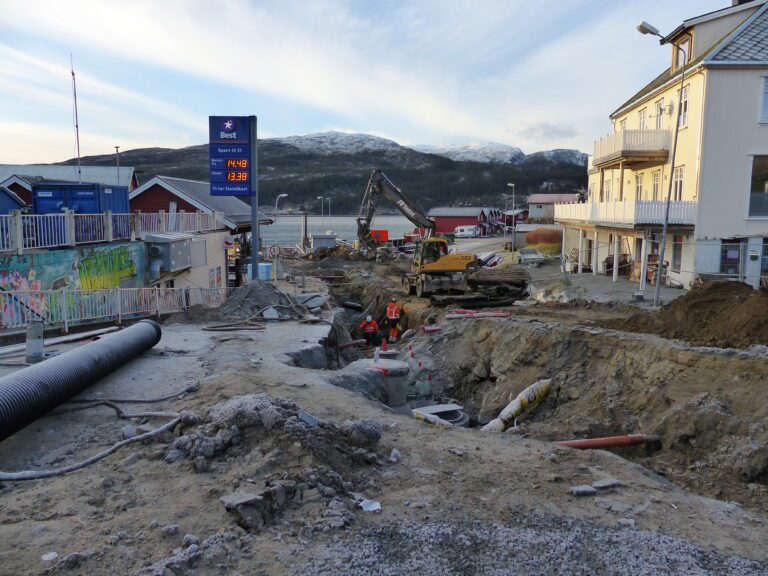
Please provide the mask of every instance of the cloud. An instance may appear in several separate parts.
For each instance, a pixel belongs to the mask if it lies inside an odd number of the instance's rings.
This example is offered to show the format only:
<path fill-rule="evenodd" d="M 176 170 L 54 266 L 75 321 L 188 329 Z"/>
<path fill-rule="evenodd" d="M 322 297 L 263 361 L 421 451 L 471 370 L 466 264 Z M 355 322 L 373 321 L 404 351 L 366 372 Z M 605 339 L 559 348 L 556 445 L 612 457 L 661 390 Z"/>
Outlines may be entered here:
<path fill-rule="evenodd" d="M 530 125 L 518 133 L 528 140 L 545 141 L 560 140 L 575 137 L 579 132 L 571 126 L 566 124 L 555 124 L 547 122 L 538 122 Z"/>

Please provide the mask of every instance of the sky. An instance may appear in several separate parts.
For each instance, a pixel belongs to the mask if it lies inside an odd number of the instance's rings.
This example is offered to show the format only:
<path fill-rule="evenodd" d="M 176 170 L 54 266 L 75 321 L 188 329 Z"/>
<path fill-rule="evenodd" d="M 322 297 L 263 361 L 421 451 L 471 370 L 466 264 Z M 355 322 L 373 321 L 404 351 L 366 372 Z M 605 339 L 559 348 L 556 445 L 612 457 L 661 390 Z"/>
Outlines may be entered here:
<path fill-rule="evenodd" d="M 207 142 L 207 115 L 258 115 L 260 138 L 336 130 L 371 134 L 392 139 L 404 145 L 497 142 L 517 146 L 527 153 L 554 148 L 591 149 L 593 141 L 610 130 L 608 114 L 669 65 L 671 49 L 634 30 L 645 19 L 665 33 L 687 18 L 731 5 L 728 0 L 265 0 L 0 0 L 0 163 L 55 162 L 75 156 L 70 55 L 76 69 L 81 155 L 104 154 L 140 147 L 179 147 Z"/>

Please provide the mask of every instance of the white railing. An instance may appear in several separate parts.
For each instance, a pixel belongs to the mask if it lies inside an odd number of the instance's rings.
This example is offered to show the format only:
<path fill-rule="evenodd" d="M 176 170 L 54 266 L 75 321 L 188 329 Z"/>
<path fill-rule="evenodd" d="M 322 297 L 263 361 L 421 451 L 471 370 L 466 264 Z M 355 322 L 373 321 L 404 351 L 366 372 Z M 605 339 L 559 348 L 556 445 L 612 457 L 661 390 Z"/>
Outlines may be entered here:
<path fill-rule="evenodd" d="M 555 205 L 555 221 L 579 221 L 593 223 L 620 224 L 663 224 L 665 208 L 665 201 L 642 201 L 626 200 L 613 202 L 595 202 Z M 670 202 L 669 224 L 690 225 L 695 224 L 696 208 L 696 202 L 690 201 Z"/>
<path fill-rule="evenodd" d="M 135 238 L 140 239 L 149 234 L 172 232 L 202 232 L 224 229 L 223 215 L 216 213 L 167 213 L 162 211 L 155 213 L 130 213 L 114 214 L 109 212 L 98 214 L 78 214 L 67 210 L 60 214 L 32 215 L 15 212 L 8 215 L 0 215 L 0 252 L 9 252 L 14 251 L 20 254 L 27 250 L 106 242 Z"/>
<path fill-rule="evenodd" d="M 126 318 L 135 318 L 153 316 L 185 310 L 192 306 L 217 307 L 226 300 L 226 289 L 192 288 L 122 288 L 88 291 L 54 290 L 34 291 L 0 291 L 0 329 L 25 327 L 29 321 L 43 320 L 47 326 L 61 326 L 67 331 L 69 326 L 96 321 L 120 321 Z"/>
<path fill-rule="evenodd" d="M 618 157 L 633 152 L 669 151 L 671 140 L 671 132 L 667 130 L 624 130 L 607 135 L 594 143 L 593 162 L 599 164 L 602 160 L 613 156 Z"/>

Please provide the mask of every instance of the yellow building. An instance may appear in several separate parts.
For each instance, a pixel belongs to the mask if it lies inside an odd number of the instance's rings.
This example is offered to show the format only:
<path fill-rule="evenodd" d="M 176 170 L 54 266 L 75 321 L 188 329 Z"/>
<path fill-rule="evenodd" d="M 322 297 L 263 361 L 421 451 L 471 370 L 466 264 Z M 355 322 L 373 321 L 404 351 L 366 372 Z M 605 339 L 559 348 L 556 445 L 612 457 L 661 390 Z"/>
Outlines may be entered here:
<path fill-rule="evenodd" d="M 757 287 L 768 274 L 768 78 L 768 0 L 734 1 L 732 6 L 687 20 L 660 42 L 670 46 L 670 67 L 630 98 L 610 115 L 615 131 L 596 141 L 588 163 L 588 197 L 584 203 L 555 205 L 555 218 L 564 228 L 563 254 L 576 270 L 613 275 L 622 274 L 640 283 L 642 288 L 653 280 L 657 268 L 667 194 L 672 183 L 663 282 L 688 287 L 699 278 L 741 279 Z M 676 119 L 680 118 L 675 158 L 672 166 Z M 682 105 L 678 109 L 683 68 Z"/>

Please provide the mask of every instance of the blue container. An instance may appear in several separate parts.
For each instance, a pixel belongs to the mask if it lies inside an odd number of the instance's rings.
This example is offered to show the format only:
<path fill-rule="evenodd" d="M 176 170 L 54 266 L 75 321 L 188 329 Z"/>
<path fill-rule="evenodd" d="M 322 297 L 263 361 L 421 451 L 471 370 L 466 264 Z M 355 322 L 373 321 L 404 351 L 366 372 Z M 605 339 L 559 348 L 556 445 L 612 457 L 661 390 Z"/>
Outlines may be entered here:
<path fill-rule="evenodd" d="M 114 214 L 126 213 L 130 212 L 127 186 L 112 186 L 90 183 L 85 184 L 67 183 L 43 183 L 33 185 L 33 213 L 38 214 L 59 214 L 66 208 L 78 214 L 97 214 L 111 210 Z"/>

